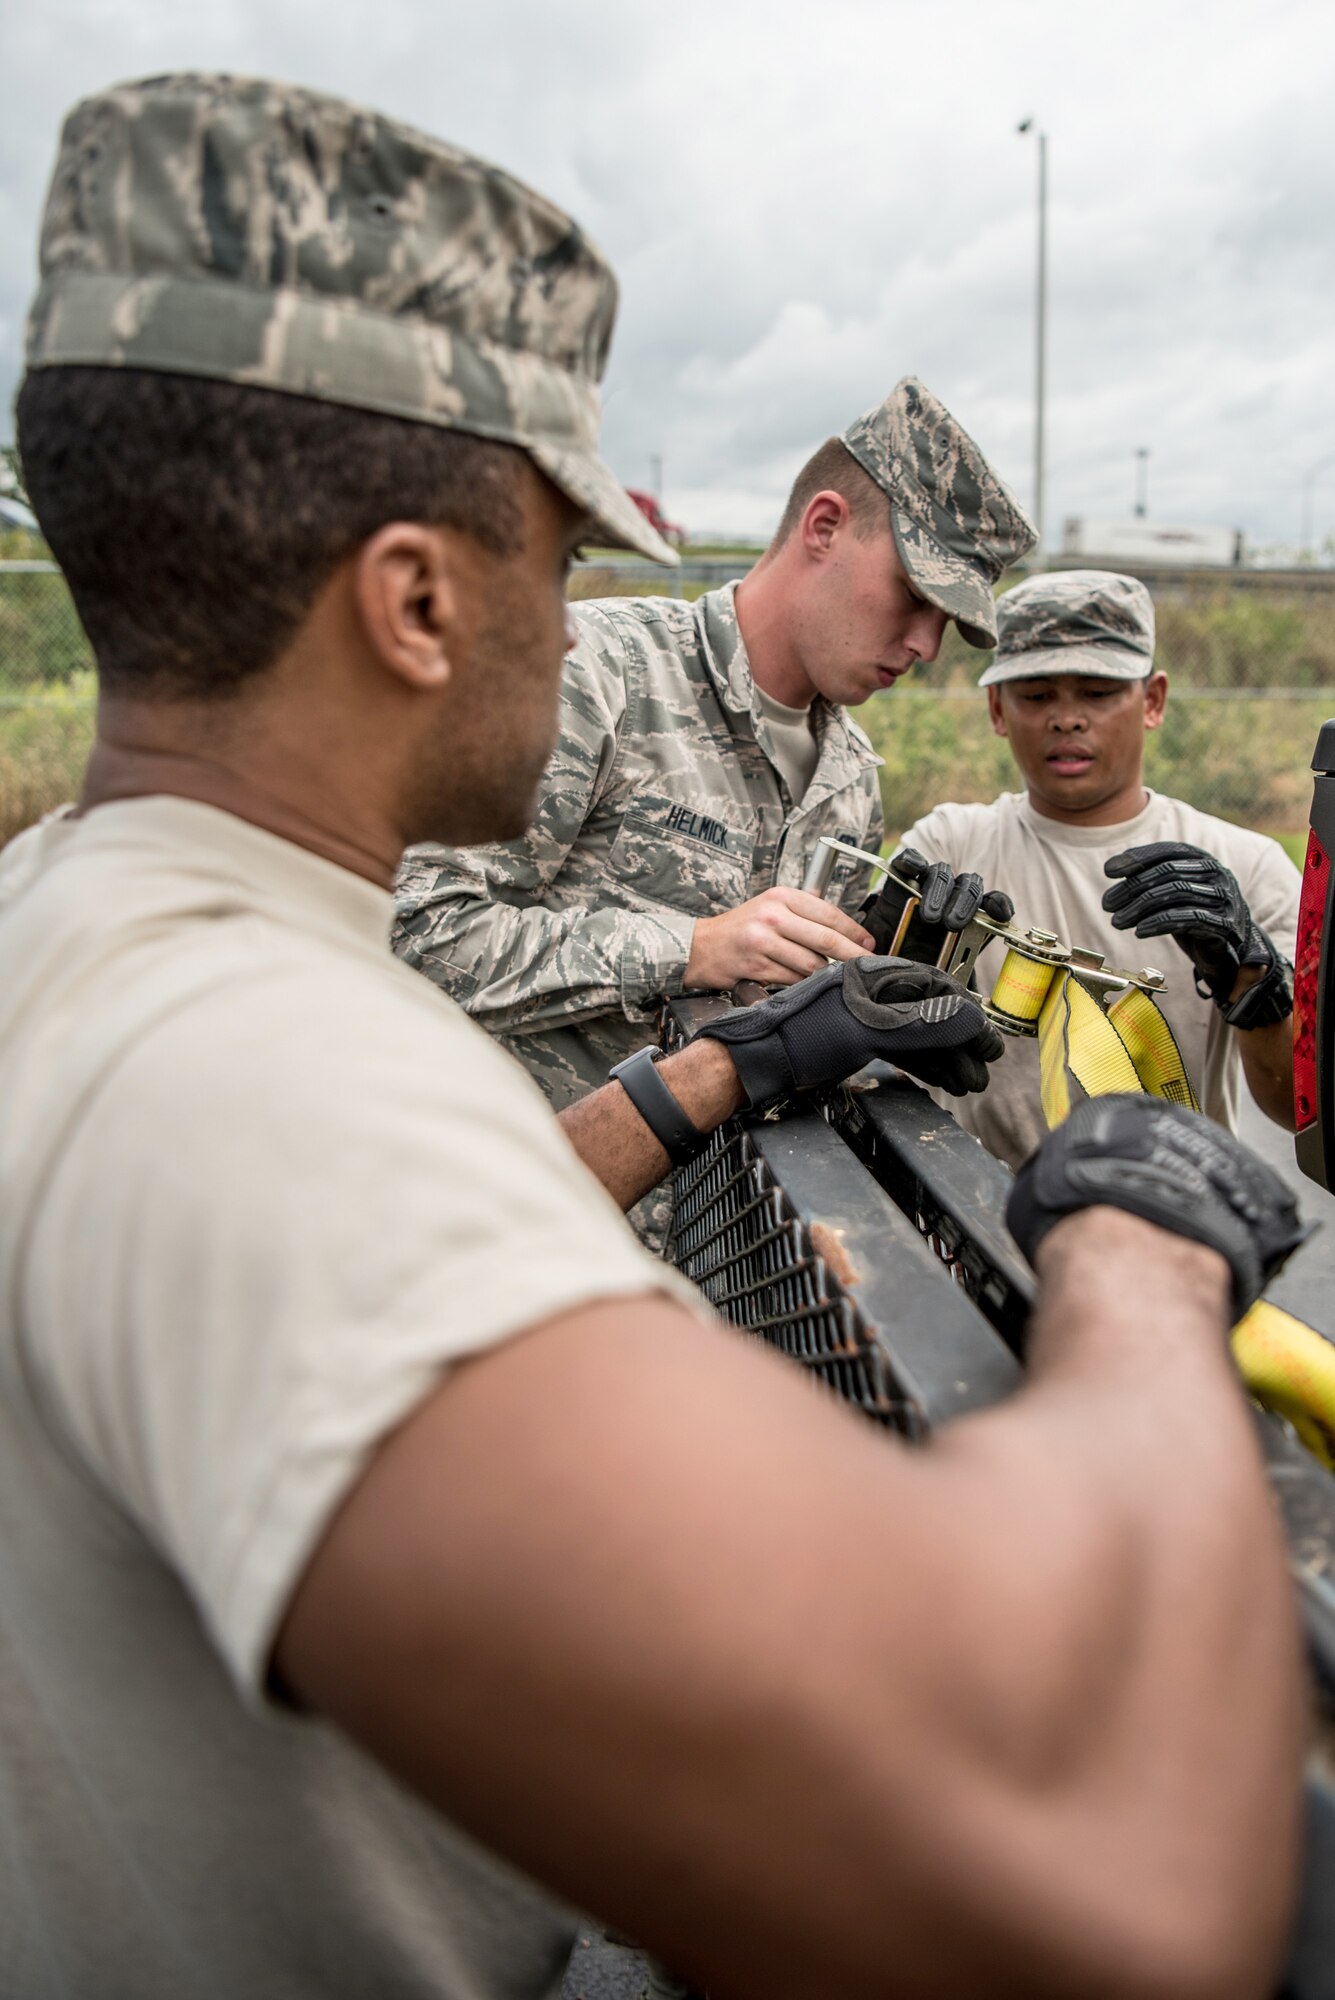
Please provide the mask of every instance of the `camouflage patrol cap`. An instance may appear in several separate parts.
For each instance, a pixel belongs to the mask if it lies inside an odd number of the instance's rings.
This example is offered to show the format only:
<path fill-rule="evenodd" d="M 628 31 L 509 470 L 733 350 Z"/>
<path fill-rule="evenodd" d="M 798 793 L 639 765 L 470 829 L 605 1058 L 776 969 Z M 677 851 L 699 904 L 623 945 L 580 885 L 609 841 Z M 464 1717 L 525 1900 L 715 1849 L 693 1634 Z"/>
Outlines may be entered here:
<path fill-rule="evenodd" d="M 890 498 L 892 527 L 899 556 L 916 590 L 955 620 L 966 642 L 978 648 L 992 647 L 996 638 L 992 591 L 1002 574 L 1035 544 L 1036 532 L 974 442 L 933 394 L 916 377 L 903 378 L 881 404 L 865 413 L 841 434 L 840 442 Z"/>
<path fill-rule="evenodd" d="M 1022 678 L 1070 674 L 1126 680 L 1141 680 L 1153 670 L 1155 637 L 1154 605 L 1145 584 L 1128 576 L 1096 570 L 1073 570 L 1033 576 L 1005 593 L 997 600 L 998 643 L 994 660 L 980 678 L 980 687 Z"/>
<path fill-rule="evenodd" d="M 616 282 L 603 257 L 562 210 L 488 162 L 374 113 L 292 86 L 219 75 L 177 74 L 119 86 L 83 101 L 67 117 L 43 221 L 40 288 L 28 322 L 28 368 L 83 364 L 196 375 L 335 403 L 519 445 L 611 542 L 671 564 L 677 560 L 597 455 L 599 390 L 616 310 Z"/>

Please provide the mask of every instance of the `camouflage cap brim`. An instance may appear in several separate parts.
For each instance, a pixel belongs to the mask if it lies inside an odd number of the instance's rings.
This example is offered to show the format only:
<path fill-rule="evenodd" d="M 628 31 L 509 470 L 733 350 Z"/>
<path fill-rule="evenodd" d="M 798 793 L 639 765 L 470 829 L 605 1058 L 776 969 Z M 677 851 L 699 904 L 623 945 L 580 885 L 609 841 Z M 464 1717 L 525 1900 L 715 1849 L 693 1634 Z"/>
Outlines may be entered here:
<path fill-rule="evenodd" d="M 568 498 L 587 511 L 601 538 L 611 547 L 631 549 L 665 565 L 679 565 L 679 553 L 658 534 L 597 453 L 559 446 L 544 440 L 534 440 L 528 448 L 535 462 Z"/>
<path fill-rule="evenodd" d="M 889 498 L 894 535 L 900 557 L 917 591 L 954 619 L 968 644 L 990 649 L 997 639 L 992 591 L 1005 572 L 1034 545 L 1035 531 L 971 437 L 938 399 L 915 377 L 904 377 L 883 401 L 846 427 L 839 440 Z"/>
<path fill-rule="evenodd" d="M 890 511 L 892 528 L 899 557 L 916 591 L 954 620 L 968 645 L 986 650 L 996 645 L 995 607 L 991 590 L 978 565 L 953 552 L 928 533 L 903 510 L 892 504 Z"/>
<path fill-rule="evenodd" d="M 998 645 L 995 659 L 981 678 L 980 686 L 1027 678 L 1073 674 L 1127 681 L 1141 680 L 1153 670 L 1156 619 L 1151 595 L 1142 581 L 1113 572 L 1074 569 L 1038 573 L 1004 593 L 997 602 Z"/>
<path fill-rule="evenodd" d="M 195 376 L 321 400 L 513 444 L 525 450 L 609 540 L 664 564 L 678 561 L 598 457 L 599 386 L 615 315 L 616 283 L 602 255 L 565 212 L 491 163 L 372 112 L 288 84 L 192 72 L 117 86 L 76 106 L 67 119 L 43 219 L 41 285 L 28 322 L 28 368 L 88 365 Z"/>
<path fill-rule="evenodd" d="M 980 677 L 978 685 L 984 687 L 1015 680 L 1071 675 L 1129 681 L 1142 680 L 1153 671 L 1153 660 L 1140 651 L 1109 643 L 1050 647 L 1004 656 L 993 661 Z"/>
<path fill-rule="evenodd" d="M 586 510 L 610 545 L 634 550 L 661 564 L 677 565 L 679 556 L 656 532 L 597 454 L 598 398 L 594 385 L 530 352 L 472 339 L 415 317 L 390 318 L 348 299 L 314 299 L 290 287 L 265 293 L 206 278 L 143 278 L 64 271 L 43 284 L 31 312 L 27 366 L 109 365 L 230 380 L 492 438 L 522 447 L 570 500 Z"/>

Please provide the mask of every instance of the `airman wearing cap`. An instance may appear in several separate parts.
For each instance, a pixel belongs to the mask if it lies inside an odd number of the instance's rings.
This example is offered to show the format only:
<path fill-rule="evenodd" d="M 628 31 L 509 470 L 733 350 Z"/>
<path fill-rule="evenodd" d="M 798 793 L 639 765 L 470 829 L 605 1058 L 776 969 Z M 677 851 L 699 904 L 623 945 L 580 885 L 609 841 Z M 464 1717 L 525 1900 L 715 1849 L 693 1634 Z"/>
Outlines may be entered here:
<path fill-rule="evenodd" d="M 1276 842 L 1145 787 L 1145 739 L 1163 723 L 1169 680 L 1155 665 L 1154 605 L 1143 582 L 1108 572 L 1074 570 L 1033 576 L 997 599 L 997 649 L 983 675 L 994 730 L 1008 740 L 1025 787 L 986 804 L 942 804 L 906 831 L 904 845 L 959 872 L 973 871 L 1010 896 L 1022 921 L 1104 953 L 1108 963 L 1136 970 L 1148 963 L 1165 974 L 1162 1003 L 1198 1098 L 1209 1115 L 1236 1131 L 1242 1081 L 1268 1116 L 1292 1130 L 1291 974 L 1300 887 L 1298 872 Z M 1044 1135 L 1035 1043 L 1012 1039 L 982 1102 L 951 1107 L 996 1155 L 1015 1166 Z"/>
<path fill-rule="evenodd" d="M 696 602 L 617 598 L 577 606 L 578 645 L 565 664 L 560 733 L 533 829 L 514 843 L 466 850 L 414 849 L 399 875 L 396 949 L 458 1000 L 526 1064 L 558 1108 L 576 1101 L 643 1040 L 660 994 L 728 987 L 745 978 L 780 985 L 874 947 L 856 913 L 868 890 L 867 872 L 842 856 L 826 901 L 802 890 L 808 862 L 824 834 L 876 852 L 884 837 L 876 755 L 848 712 L 936 654 L 949 619 L 978 648 L 994 643 L 993 587 L 1033 543 L 1033 530 L 978 448 L 949 411 L 917 379 L 904 378 L 885 399 L 820 447 L 798 475 L 771 547 L 743 581 L 708 592 Z M 665 1203 L 659 1196 L 636 1218 L 652 1241 L 661 1235 Z"/>
<path fill-rule="evenodd" d="M 406 843 L 500 838 L 524 829 L 553 736 L 570 551 L 590 528 L 653 547 L 595 455 L 593 400 L 611 323 L 611 275 L 568 217 L 494 167 L 374 114 L 285 86 L 184 75 L 103 92 L 68 120 L 49 204 L 18 431 L 31 496 L 87 627 L 101 677 L 97 739 L 80 806 L 25 832 L 0 861 L 0 1989 L 20 1998 L 554 2000 L 588 1907 L 721 1995 L 1099 1993 L 1266 1991 L 1289 1910 L 1304 1713 L 1291 1581 L 1224 1339 L 1228 1302 L 1293 1236 L 1284 1192 L 1248 1166 L 1249 1217 L 1219 1229 L 1030 1208 L 1045 1324 L 1021 1389 L 936 1451 L 899 1449 L 779 1359 L 707 1322 L 699 1295 L 634 1241 L 619 1212 L 734 1112 L 885 1054 L 978 1084 L 994 1033 L 946 976 L 882 959 L 857 968 L 855 1011 L 828 970 L 554 1118 L 518 1065 L 388 950 L 393 869 Z M 813 566 L 837 556 L 896 632 L 841 663 L 844 686 L 929 649 L 944 609 L 891 564 L 846 544 L 839 489 L 797 531 Z M 710 854 L 762 833 L 744 786 L 703 810 L 665 748 L 626 825 Z M 1145 1421 L 1161 1385 L 1122 1357 L 1151 1300 L 1189 1426 Z M 651 862 L 610 842 L 605 865 L 642 885 L 608 919 L 657 908 Z"/>

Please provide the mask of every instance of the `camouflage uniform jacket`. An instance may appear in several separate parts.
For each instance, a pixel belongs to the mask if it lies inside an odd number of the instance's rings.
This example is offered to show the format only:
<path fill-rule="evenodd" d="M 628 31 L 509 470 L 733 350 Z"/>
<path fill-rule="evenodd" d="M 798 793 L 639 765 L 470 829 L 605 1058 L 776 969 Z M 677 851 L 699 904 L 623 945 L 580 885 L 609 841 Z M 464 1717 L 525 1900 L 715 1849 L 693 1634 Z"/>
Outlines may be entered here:
<path fill-rule="evenodd" d="M 565 663 L 559 741 L 548 766 L 534 826 L 520 841 L 463 849 L 424 844 L 408 850 L 399 876 L 395 949 L 464 1006 L 528 1067 L 559 1111 L 605 1081 L 610 1066 L 653 1037 L 656 997 L 681 991 L 696 919 L 732 908 L 774 885 L 799 886 L 818 836 L 829 832 L 876 852 L 883 836 L 876 756 L 863 732 L 838 708 L 817 700 L 818 763 L 803 801 L 795 806 L 768 750 L 730 584 L 691 603 L 665 598 L 611 599 L 579 604 L 580 641 Z M 867 893 L 867 871 L 841 858 L 829 895 L 851 909 Z"/>

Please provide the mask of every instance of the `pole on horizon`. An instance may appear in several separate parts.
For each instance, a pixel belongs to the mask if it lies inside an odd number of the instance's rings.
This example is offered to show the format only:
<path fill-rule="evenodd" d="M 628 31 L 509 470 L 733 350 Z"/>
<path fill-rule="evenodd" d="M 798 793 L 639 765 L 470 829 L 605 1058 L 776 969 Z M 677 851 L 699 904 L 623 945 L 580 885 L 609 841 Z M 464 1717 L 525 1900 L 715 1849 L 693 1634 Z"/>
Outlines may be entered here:
<path fill-rule="evenodd" d="M 1035 403 L 1033 515 L 1037 538 L 1034 555 L 1041 561 L 1043 548 L 1044 509 L 1047 285 L 1047 136 L 1030 116 L 1021 121 L 1017 128 L 1019 135 L 1035 130 L 1038 144 L 1038 223 L 1035 358 Z"/>
<path fill-rule="evenodd" d="M 1135 448 L 1136 472 L 1134 513 L 1137 518 L 1144 518 L 1147 514 L 1147 463 L 1150 452 L 1148 447 Z"/>
<path fill-rule="evenodd" d="M 1335 454 L 1328 454 L 1307 470 L 1303 477 L 1303 498 L 1300 553 L 1304 556 L 1315 553 L 1313 546 L 1313 530 L 1314 496 L 1316 481 L 1320 473 L 1335 463 Z"/>

